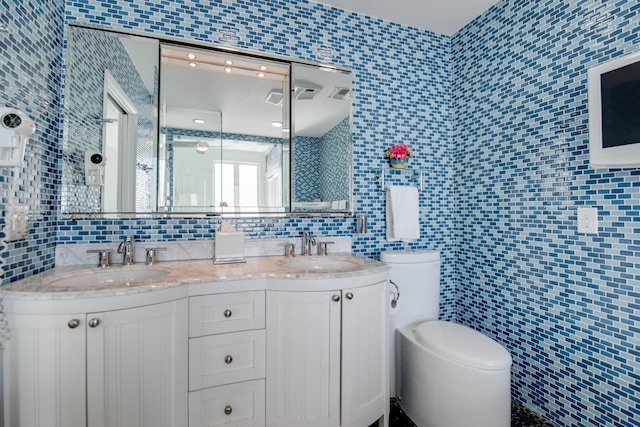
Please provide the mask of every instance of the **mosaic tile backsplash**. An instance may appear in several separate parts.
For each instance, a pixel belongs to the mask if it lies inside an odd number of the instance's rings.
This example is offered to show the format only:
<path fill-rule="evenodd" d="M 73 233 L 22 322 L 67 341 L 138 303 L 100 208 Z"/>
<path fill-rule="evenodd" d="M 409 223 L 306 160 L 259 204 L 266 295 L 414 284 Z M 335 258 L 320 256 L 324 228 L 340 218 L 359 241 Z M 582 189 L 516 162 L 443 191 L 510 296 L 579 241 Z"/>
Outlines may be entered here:
<path fill-rule="evenodd" d="M 588 162 L 587 68 L 640 48 L 640 4 L 636 1 L 549 1 L 503 1 L 452 38 L 456 191 L 456 291 L 458 320 L 497 338 L 514 356 L 513 393 L 558 426 L 640 426 L 640 249 L 640 170 L 592 170 Z M 600 226 L 598 235 L 577 233 L 576 209 L 582 206 L 597 207 Z"/>
<path fill-rule="evenodd" d="M 0 22 L 8 24 L 12 32 L 0 32 L 0 103 L 25 110 L 39 126 L 27 149 L 26 164 L 17 177 L 9 170 L 0 171 L 0 191 L 3 206 L 13 197 L 30 206 L 29 238 L 10 244 L 3 254 L 6 264 L 5 283 L 52 268 L 55 244 L 116 243 L 126 234 L 136 234 L 140 240 L 159 241 L 211 239 L 220 219 L 65 219 L 57 223 L 62 152 L 59 128 L 65 112 L 59 109 L 64 22 L 77 22 L 240 48 L 344 66 L 353 69 L 354 212 L 369 214 L 369 234 L 352 236 L 354 251 L 371 257 L 388 248 L 431 248 L 443 251 L 442 315 L 479 329 L 506 345 L 514 357 L 513 396 L 560 426 L 636 426 L 640 421 L 638 284 L 640 273 L 638 228 L 640 175 L 637 169 L 593 170 L 588 167 L 586 68 L 639 48 L 640 7 L 635 0 L 543 1 L 503 0 L 451 38 L 304 0 L 278 1 L 185 0 L 180 2 L 74 1 L 8 0 L 0 14 Z M 420 200 L 421 239 L 410 244 L 385 242 L 384 192 L 374 175 L 385 163 L 383 151 L 397 141 L 410 144 L 416 155 L 410 166 L 422 170 L 425 178 Z M 298 236 L 304 228 L 321 235 L 353 235 L 353 217 L 276 217 L 232 221 L 252 238 Z M 578 234 L 575 226 L 577 206 L 598 207 L 601 231 L 598 235 Z M 406 173 L 387 174 L 387 183 L 413 184 Z"/>

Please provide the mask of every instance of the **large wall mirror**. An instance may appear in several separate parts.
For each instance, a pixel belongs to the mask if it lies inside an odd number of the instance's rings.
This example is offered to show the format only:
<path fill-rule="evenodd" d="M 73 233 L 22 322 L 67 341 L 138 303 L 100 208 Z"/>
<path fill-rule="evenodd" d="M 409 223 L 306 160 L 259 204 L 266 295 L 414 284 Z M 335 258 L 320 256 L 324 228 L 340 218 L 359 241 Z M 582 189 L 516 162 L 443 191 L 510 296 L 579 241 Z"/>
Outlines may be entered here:
<path fill-rule="evenodd" d="M 352 210 L 351 75 L 348 71 L 319 65 L 190 46 L 101 30 L 71 26 L 68 32 L 64 111 L 65 121 L 63 148 L 62 208 L 64 214 L 124 214 L 155 213 L 184 215 L 196 213 L 255 214 L 298 212 L 328 212 L 347 213 Z"/>

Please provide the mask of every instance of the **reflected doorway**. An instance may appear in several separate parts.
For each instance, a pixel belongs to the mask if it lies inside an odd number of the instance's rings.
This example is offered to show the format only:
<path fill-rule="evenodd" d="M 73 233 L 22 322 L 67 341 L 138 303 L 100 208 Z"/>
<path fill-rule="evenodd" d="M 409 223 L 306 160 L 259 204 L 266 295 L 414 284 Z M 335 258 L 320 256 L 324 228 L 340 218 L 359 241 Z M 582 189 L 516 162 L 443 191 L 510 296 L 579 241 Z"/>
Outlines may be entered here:
<path fill-rule="evenodd" d="M 135 212 L 136 168 L 137 123 L 137 111 L 132 102 L 107 70 L 105 74 L 105 83 L 103 103 L 103 154 L 106 159 L 102 197 L 102 204 L 103 212 Z"/>

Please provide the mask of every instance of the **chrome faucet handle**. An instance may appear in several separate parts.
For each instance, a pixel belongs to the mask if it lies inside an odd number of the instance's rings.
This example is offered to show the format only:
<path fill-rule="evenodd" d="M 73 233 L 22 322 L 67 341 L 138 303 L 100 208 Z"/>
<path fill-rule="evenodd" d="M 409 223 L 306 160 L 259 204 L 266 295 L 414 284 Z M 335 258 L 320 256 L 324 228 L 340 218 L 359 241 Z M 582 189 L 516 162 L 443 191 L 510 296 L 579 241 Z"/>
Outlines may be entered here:
<path fill-rule="evenodd" d="M 302 244 L 301 255 L 306 256 L 310 256 L 311 254 L 311 246 L 316 244 L 316 242 L 315 237 L 312 236 L 310 231 L 303 231 L 301 236 L 302 240 Z"/>
<path fill-rule="evenodd" d="M 161 251 L 165 251 L 168 249 L 163 247 L 162 247 L 160 248 L 146 248 L 145 266 L 146 265 L 150 265 L 150 266 L 154 265 L 157 261 L 157 252 Z"/>
<path fill-rule="evenodd" d="M 133 247 L 135 239 L 135 236 L 123 236 L 123 240 L 119 244 L 117 252 L 119 253 L 123 253 L 123 251 L 127 250 L 127 244 L 128 246 L 129 244 L 129 248 L 128 250 L 133 251 Z"/>
<path fill-rule="evenodd" d="M 111 263 L 111 250 L 105 249 L 96 249 L 94 250 L 88 250 L 85 252 L 90 253 L 99 253 L 98 258 L 99 258 L 97 266 L 103 268 L 110 267 Z"/>
<path fill-rule="evenodd" d="M 285 257 L 290 258 L 295 256 L 295 244 L 291 243 L 286 243 L 285 246 Z"/>
<path fill-rule="evenodd" d="M 134 265 L 134 254 L 135 236 L 131 235 L 129 236 L 124 236 L 123 241 L 119 244 L 117 252 L 120 254 L 123 254 L 123 265 L 127 266 L 128 265 Z"/>
<path fill-rule="evenodd" d="M 323 256 L 324 256 L 328 255 L 327 246 L 329 244 L 333 244 L 336 242 L 332 241 L 326 241 L 324 242 L 318 242 L 318 255 Z"/>

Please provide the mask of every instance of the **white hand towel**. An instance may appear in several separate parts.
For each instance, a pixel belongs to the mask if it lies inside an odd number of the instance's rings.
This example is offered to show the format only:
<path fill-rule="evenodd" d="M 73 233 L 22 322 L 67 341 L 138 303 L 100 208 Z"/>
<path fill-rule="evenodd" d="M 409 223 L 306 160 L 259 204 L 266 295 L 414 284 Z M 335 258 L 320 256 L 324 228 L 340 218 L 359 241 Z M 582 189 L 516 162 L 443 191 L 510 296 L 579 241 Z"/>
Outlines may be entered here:
<path fill-rule="evenodd" d="M 420 238 L 419 209 L 419 198 L 417 188 L 412 186 L 390 186 L 387 192 L 386 209 L 387 231 L 387 240 L 391 242 L 400 240 L 406 242 Z"/>

